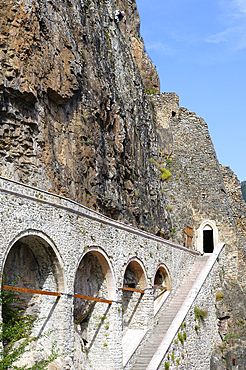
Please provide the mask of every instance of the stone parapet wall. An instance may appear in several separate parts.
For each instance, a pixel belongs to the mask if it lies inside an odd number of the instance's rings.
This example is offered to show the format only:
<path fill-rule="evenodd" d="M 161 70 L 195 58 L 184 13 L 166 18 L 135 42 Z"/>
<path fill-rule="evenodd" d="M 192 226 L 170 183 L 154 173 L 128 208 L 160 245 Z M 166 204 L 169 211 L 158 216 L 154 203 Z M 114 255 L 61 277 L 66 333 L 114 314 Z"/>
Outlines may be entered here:
<path fill-rule="evenodd" d="M 218 302 L 216 300 L 216 295 L 221 289 L 224 278 L 224 270 L 223 266 L 226 261 L 226 253 L 224 249 L 215 263 L 200 291 L 197 297 L 193 303 L 169 349 L 159 368 L 162 370 L 166 369 L 165 363 L 169 363 L 169 369 L 177 369 L 186 370 L 195 370 L 199 369 L 206 370 L 210 370 L 210 355 L 216 346 L 219 346 L 222 342 L 221 338 L 218 332 L 218 327 L 219 321 L 217 315 L 217 311 L 216 306 Z M 204 319 L 197 319 L 194 311 L 195 307 L 208 313 Z M 185 338 L 182 343 L 179 338 Z"/>
<path fill-rule="evenodd" d="M 104 224 L 110 225 L 137 235 L 141 235 L 158 242 L 165 243 L 175 248 L 181 249 L 186 251 L 188 249 L 176 243 L 169 240 L 165 240 L 162 238 L 155 235 L 136 228 L 121 222 L 116 221 L 104 215 L 68 198 L 46 191 L 15 181 L 0 176 L 0 190 L 11 195 L 18 196 L 36 201 L 40 203 L 49 205 L 54 207 L 63 209 L 76 214 L 88 217 L 90 219 L 99 221 Z M 191 250 L 188 252 L 196 254 L 196 252 Z"/>

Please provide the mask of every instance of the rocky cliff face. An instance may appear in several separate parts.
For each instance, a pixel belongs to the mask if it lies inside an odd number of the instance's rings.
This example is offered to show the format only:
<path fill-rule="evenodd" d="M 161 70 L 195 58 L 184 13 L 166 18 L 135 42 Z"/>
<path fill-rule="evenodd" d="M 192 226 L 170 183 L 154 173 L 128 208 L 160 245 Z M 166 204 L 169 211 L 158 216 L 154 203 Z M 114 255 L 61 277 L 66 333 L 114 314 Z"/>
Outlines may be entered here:
<path fill-rule="evenodd" d="M 197 230 L 204 219 L 216 222 L 220 235 L 220 241 L 228 242 L 227 251 L 226 280 L 221 282 L 221 295 L 216 303 L 218 315 L 218 328 L 224 348 L 216 349 L 211 358 L 211 369 L 225 368 L 225 361 L 229 363 L 235 354 L 245 353 L 245 296 L 246 292 L 245 275 L 246 262 L 244 246 L 245 242 L 245 203 L 242 199 L 238 180 L 230 170 L 219 166 L 206 123 L 193 113 L 179 107 L 177 94 L 154 95 L 151 103 L 147 93 L 159 92 L 159 79 L 155 68 L 145 51 L 144 44 L 140 34 L 140 20 L 134 0 L 73 0 L 39 0 L 29 1 L 5 0 L 0 6 L 0 174 L 48 190 L 64 195 L 116 219 L 121 220 L 168 238 L 172 227 L 173 240 L 181 244 L 185 243 L 184 227 L 189 226 Z M 161 182 L 166 158 L 172 153 L 171 162 L 167 167 L 173 175 L 168 181 Z M 115 9 L 125 10 L 126 22 L 116 23 L 114 17 Z M 191 245 L 196 246 L 195 234 Z M 172 131 L 168 122 L 171 116 Z M 167 212 L 172 216 L 172 223 Z"/>
<path fill-rule="evenodd" d="M 230 207 L 231 207 L 238 231 L 243 238 L 246 244 L 246 204 L 243 198 L 240 182 L 234 172 L 228 167 L 220 166 L 220 169 L 222 174 L 226 189 L 228 199 L 230 203 Z"/>
<path fill-rule="evenodd" d="M 243 181 L 241 184 L 242 195 L 245 202 L 246 202 L 246 181 Z"/>
<path fill-rule="evenodd" d="M 0 118 L 1 122 L 0 139 L 0 167 L 2 175 L 52 191 L 65 195 L 114 218 L 139 226 L 163 236 L 168 237 L 170 226 L 160 184 L 149 158 L 158 157 L 163 150 L 159 145 L 151 107 L 146 91 L 159 91 L 159 79 L 154 66 L 145 52 L 144 44 L 139 32 L 140 23 L 135 1 L 122 1 L 117 4 L 114 0 L 100 1 L 83 0 L 79 1 L 42 0 L 17 2 L 16 0 L 8 0 L 0 4 L 0 58 L 1 62 L 0 73 Z M 117 24 L 114 19 L 114 11 L 119 8 L 124 9 L 126 16 L 126 23 L 121 22 Z"/>

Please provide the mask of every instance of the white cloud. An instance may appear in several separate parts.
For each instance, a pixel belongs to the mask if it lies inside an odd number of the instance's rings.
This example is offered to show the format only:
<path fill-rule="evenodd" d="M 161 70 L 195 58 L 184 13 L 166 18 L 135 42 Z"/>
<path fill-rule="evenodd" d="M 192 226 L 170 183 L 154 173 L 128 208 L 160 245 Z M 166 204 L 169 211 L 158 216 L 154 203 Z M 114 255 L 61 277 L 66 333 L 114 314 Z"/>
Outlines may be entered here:
<path fill-rule="evenodd" d="M 233 3 L 235 7 L 239 12 L 245 14 L 246 16 L 246 0 L 234 0 Z"/>
<path fill-rule="evenodd" d="M 229 28 L 221 32 L 215 34 L 208 37 L 205 41 L 209 43 L 213 43 L 218 44 L 223 42 L 227 42 L 235 32 L 235 29 L 233 28 Z"/>
<path fill-rule="evenodd" d="M 225 44 L 229 49 L 234 51 L 239 50 L 246 48 L 246 0 L 220 0 L 221 12 L 221 25 L 222 31 L 217 33 L 213 34 L 206 38 L 205 42 L 209 43 L 220 44 Z"/>

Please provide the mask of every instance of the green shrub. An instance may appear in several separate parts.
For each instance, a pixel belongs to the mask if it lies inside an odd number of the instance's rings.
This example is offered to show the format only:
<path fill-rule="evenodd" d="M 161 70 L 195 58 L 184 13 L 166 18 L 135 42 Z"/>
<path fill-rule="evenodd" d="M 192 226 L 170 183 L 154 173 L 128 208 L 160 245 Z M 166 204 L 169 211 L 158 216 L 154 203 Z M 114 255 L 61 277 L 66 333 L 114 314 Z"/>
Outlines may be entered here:
<path fill-rule="evenodd" d="M 178 333 L 178 338 L 183 346 L 184 343 L 184 339 L 183 336 L 179 331 Z"/>
<path fill-rule="evenodd" d="M 224 339 L 225 341 L 229 339 L 241 339 L 241 338 L 238 334 L 230 333 L 228 334 L 224 337 Z"/>
<path fill-rule="evenodd" d="M 176 228 L 172 228 L 171 231 L 170 235 L 173 236 L 175 232 Z"/>
<path fill-rule="evenodd" d="M 240 319 L 235 323 L 239 326 L 244 327 L 245 323 L 243 319 Z"/>
<path fill-rule="evenodd" d="M 181 324 L 181 328 L 182 330 L 185 326 L 186 328 L 186 322 L 185 322 Z"/>
<path fill-rule="evenodd" d="M 157 92 L 157 90 L 149 88 L 147 90 L 147 94 L 150 95 L 156 94 Z"/>
<path fill-rule="evenodd" d="M 162 174 L 160 176 L 161 181 L 165 181 L 171 177 L 172 176 L 170 171 L 164 167 L 164 168 L 161 169 Z"/>
<path fill-rule="evenodd" d="M 23 316 L 21 311 L 13 308 L 13 303 L 17 301 L 15 292 L 8 290 L 3 290 L 2 288 L 0 295 L 0 302 L 2 305 L 2 313 L 3 321 L 0 325 L 0 342 L 4 344 L 0 349 L 0 369 L 3 370 L 12 368 L 12 365 L 21 358 L 24 353 L 28 350 L 28 345 L 41 337 L 31 337 L 32 330 L 34 326 L 36 317 L 32 315 Z M 56 359 L 59 355 L 56 342 L 52 346 L 51 353 L 46 360 L 42 360 L 37 362 L 27 370 L 36 370 L 47 369 L 48 365 Z M 20 367 L 14 366 L 13 369 L 20 370 L 26 369 L 26 367 Z M 16 282 L 12 283 L 16 285 Z"/>
<path fill-rule="evenodd" d="M 149 161 L 154 164 L 159 171 L 161 171 L 161 173 L 160 177 L 161 181 L 165 181 L 172 176 L 170 171 L 169 170 L 168 171 L 166 167 L 162 167 L 159 163 L 152 158 L 150 158 Z"/>
<path fill-rule="evenodd" d="M 196 306 L 195 306 L 194 310 L 195 316 L 195 320 L 198 320 L 200 323 L 200 321 L 205 319 L 207 317 L 208 313 L 207 311 L 200 309 Z"/>
<path fill-rule="evenodd" d="M 169 362 L 165 362 L 165 370 L 168 370 L 170 365 Z"/>

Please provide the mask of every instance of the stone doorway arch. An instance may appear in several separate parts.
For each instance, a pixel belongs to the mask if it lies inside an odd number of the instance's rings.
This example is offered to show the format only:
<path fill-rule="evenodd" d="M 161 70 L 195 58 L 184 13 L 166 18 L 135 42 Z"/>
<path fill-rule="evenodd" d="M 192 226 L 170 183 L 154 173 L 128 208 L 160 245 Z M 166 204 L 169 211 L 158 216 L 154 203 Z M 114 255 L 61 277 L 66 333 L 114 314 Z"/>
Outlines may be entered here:
<path fill-rule="evenodd" d="M 201 253 L 205 253 L 208 254 L 213 253 L 214 249 L 218 243 L 218 229 L 214 221 L 208 220 L 204 220 L 201 224 L 198 230 L 197 231 L 197 250 L 201 252 Z"/>
<path fill-rule="evenodd" d="M 206 225 L 203 230 L 203 252 L 206 253 L 213 253 L 214 247 L 213 234 L 213 230 L 211 226 L 210 225 Z"/>

